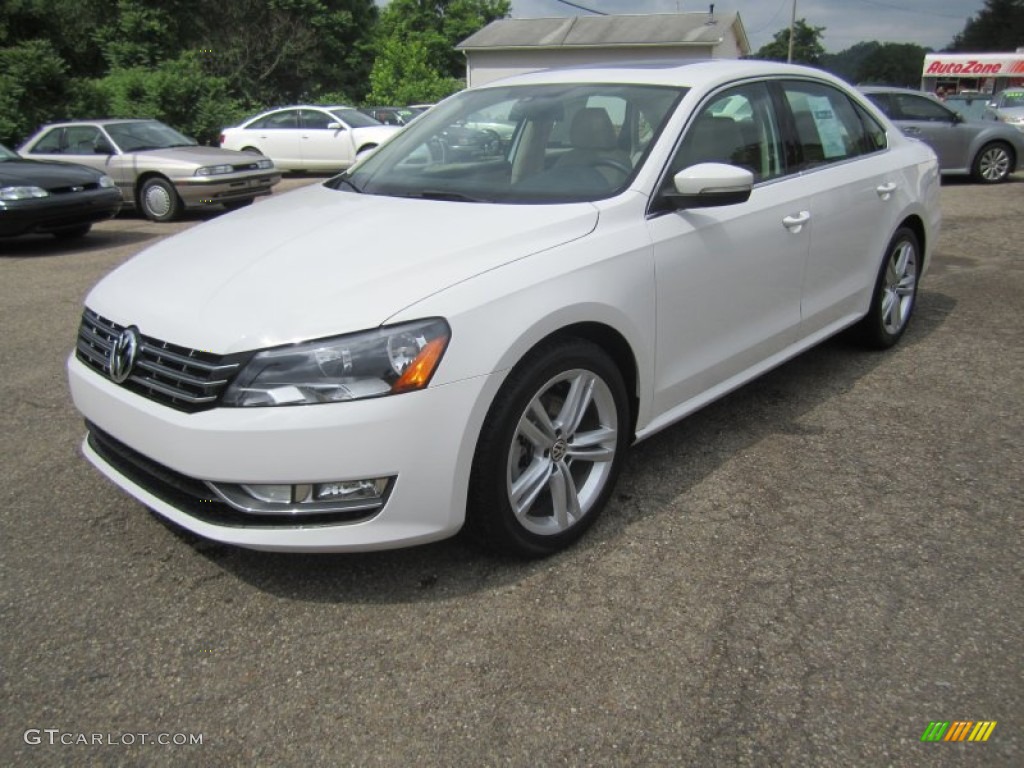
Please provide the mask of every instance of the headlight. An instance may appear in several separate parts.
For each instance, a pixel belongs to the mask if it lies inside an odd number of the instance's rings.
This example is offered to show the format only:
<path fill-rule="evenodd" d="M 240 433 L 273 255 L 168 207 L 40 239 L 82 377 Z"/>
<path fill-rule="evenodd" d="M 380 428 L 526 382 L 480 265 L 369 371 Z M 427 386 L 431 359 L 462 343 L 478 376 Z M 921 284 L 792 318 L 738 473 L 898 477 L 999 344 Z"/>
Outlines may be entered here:
<path fill-rule="evenodd" d="M 113 180 L 110 176 L 104 174 L 100 177 L 99 182 L 99 186 L 102 188 L 112 188 L 116 185 Z"/>
<path fill-rule="evenodd" d="M 262 158 L 257 163 L 258 168 L 263 169 L 269 169 L 274 168 L 274 164 L 271 158 Z"/>
<path fill-rule="evenodd" d="M 450 339 L 450 328 L 443 319 L 433 318 L 339 337 L 258 352 L 239 373 L 225 393 L 223 405 L 233 407 L 289 405 L 329 403 L 384 396 L 419 390 L 426 387 L 438 366 Z"/>
<path fill-rule="evenodd" d="M 34 198 L 44 198 L 50 195 L 45 189 L 35 186 L 8 186 L 0 188 L 0 200 L 6 200 L 10 201 Z"/>
<path fill-rule="evenodd" d="M 234 166 L 226 164 L 222 164 L 220 165 L 208 166 L 200 167 L 195 171 L 194 175 L 199 176 L 205 176 L 229 174 L 234 172 Z"/>

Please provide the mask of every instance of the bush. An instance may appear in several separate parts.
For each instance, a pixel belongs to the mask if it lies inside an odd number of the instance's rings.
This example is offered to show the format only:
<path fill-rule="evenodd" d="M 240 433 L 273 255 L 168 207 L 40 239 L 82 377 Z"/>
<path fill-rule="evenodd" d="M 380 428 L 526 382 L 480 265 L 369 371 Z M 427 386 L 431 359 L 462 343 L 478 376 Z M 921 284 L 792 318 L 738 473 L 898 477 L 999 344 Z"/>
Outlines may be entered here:
<path fill-rule="evenodd" d="M 230 95 L 227 80 L 204 73 L 197 52 L 186 52 L 174 60 L 164 62 L 154 69 L 139 67 L 115 70 L 94 84 L 106 105 L 107 116 L 116 118 L 147 117 L 158 119 L 203 143 L 215 143 L 222 128 L 237 123 L 246 113 L 241 103 Z"/>

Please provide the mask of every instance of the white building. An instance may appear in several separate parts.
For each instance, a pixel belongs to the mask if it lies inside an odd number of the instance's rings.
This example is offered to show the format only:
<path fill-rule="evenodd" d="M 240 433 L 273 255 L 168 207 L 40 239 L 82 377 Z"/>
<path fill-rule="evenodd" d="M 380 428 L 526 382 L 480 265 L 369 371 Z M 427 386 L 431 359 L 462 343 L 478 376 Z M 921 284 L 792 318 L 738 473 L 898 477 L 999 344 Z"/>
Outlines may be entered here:
<path fill-rule="evenodd" d="M 494 21 L 459 44 L 467 59 L 467 86 L 478 86 L 503 77 L 543 69 L 585 64 L 700 59 L 735 59 L 750 54 L 750 45 L 738 13 L 676 13 L 670 14 L 583 16 L 559 18 L 502 19 Z"/>

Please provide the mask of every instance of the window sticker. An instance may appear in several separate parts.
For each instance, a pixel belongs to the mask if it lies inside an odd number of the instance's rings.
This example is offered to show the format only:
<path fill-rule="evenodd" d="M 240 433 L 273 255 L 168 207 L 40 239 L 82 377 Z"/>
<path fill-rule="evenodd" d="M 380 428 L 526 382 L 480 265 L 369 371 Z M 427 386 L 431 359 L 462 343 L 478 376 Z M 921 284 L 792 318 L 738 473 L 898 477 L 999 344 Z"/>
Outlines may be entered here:
<path fill-rule="evenodd" d="M 812 115 L 822 143 L 822 150 L 825 157 L 829 159 L 847 156 L 843 125 L 835 113 L 828 97 L 824 96 L 813 96 L 807 95 L 807 103 Z"/>

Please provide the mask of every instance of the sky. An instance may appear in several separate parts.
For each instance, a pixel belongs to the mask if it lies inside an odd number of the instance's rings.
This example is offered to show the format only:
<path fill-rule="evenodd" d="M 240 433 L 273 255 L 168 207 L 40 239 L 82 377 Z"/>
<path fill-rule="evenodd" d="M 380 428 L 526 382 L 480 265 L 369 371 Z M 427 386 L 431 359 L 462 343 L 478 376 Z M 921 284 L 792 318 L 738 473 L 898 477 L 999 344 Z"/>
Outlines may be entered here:
<path fill-rule="evenodd" d="M 804 18 L 809 26 L 824 27 L 822 42 L 827 52 L 837 53 L 859 42 L 912 43 L 939 51 L 948 45 L 956 34 L 962 31 L 968 18 L 984 7 L 984 0 L 718 0 L 715 4 L 716 13 L 739 12 L 753 52 L 771 41 L 777 32 L 788 27 L 794 1 L 797 19 Z M 574 5 L 612 14 L 692 12 L 708 12 L 709 3 L 677 0 L 524 0 L 512 0 L 512 17 L 518 18 L 589 15 Z"/>

